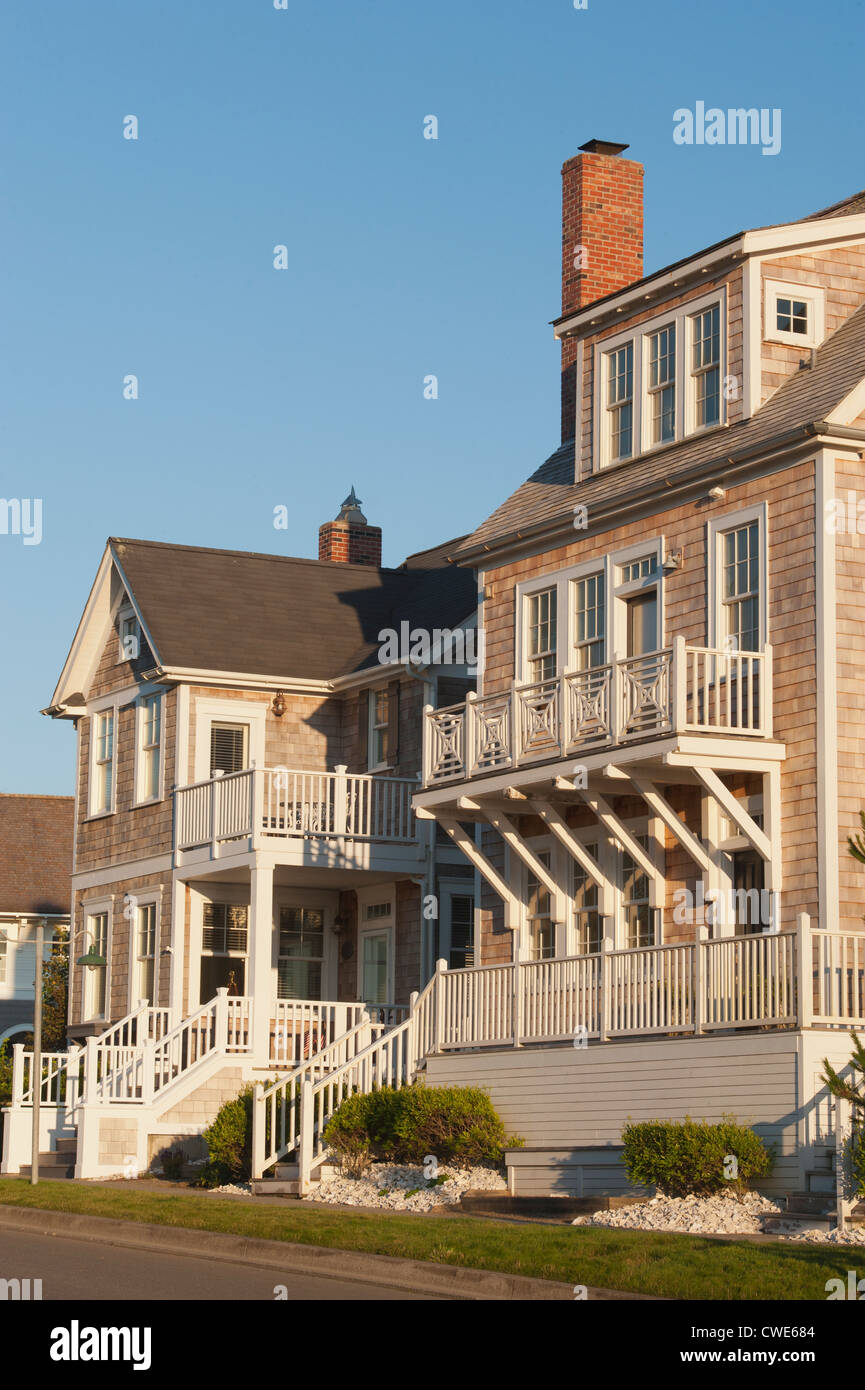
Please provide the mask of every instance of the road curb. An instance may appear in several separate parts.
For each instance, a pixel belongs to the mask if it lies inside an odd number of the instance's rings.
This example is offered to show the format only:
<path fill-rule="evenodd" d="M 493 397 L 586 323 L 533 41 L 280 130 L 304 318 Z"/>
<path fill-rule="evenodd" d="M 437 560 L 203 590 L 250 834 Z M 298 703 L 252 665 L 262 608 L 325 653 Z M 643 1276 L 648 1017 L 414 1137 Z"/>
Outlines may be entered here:
<path fill-rule="evenodd" d="M 292 1274 L 329 1276 L 460 1300 L 574 1301 L 574 1287 L 563 1283 L 462 1267 L 300 1244 L 154 1224 L 136 1223 L 82 1214 L 0 1205 L 0 1229 L 27 1231 L 53 1237 L 66 1237 L 116 1246 L 190 1256 L 215 1257 Z M 589 1288 L 586 1297 L 596 1300 L 653 1300 L 650 1296 Z"/>

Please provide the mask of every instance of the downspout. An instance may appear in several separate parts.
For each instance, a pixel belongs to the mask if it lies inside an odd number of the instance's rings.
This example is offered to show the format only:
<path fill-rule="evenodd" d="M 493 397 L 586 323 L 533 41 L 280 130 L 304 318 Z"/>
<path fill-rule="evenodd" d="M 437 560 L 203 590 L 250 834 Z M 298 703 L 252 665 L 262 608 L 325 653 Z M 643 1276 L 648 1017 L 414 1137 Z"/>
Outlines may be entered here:
<path fill-rule="evenodd" d="M 420 943 L 421 978 L 417 989 L 423 989 L 431 976 L 435 965 L 432 959 L 432 945 L 427 918 L 424 913 L 424 902 L 435 894 L 435 838 L 437 821 L 432 820 L 419 823 L 424 827 L 424 873 L 412 879 L 421 886 Z M 422 668 L 413 666 L 410 660 L 405 662 L 405 673 L 422 684 L 422 708 L 427 705 L 435 705 L 437 680 Z M 439 903 L 435 920 L 438 920 Z"/>

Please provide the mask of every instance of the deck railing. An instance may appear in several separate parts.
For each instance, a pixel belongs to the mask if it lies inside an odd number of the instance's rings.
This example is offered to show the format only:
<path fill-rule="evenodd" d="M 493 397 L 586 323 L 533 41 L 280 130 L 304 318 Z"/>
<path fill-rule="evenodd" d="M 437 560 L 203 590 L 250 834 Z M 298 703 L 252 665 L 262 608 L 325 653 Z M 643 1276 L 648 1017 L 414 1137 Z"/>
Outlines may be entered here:
<path fill-rule="evenodd" d="M 509 691 L 483 696 L 470 695 L 464 704 L 425 710 L 423 784 L 429 786 L 643 739 L 690 732 L 767 738 L 772 732 L 771 687 L 771 647 L 751 653 L 691 646 L 679 637 L 671 647 L 533 683 L 513 685 Z"/>
<path fill-rule="evenodd" d="M 332 772 L 303 772 L 280 767 L 244 770 L 175 789 L 175 848 L 181 851 L 211 845 L 214 851 L 229 842 L 251 840 L 257 848 L 273 847 L 282 840 L 346 840 L 360 842 L 414 843 L 417 835 L 411 800 L 417 786 L 416 779 L 349 773 L 342 767 Z"/>
<path fill-rule="evenodd" d="M 270 1059 L 271 1065 L 295 1067 L 299 1066 L 329 1046 L 334 1040 L 355 1027 L 365 1018 L 373 1023 L 391 1026 L 407 1017 L 408 1007 L 391 1004 L 372 1005 L 361 1002 L 292 1000 L 278 1000 L 275 1007 L 275 1017 L 271 1020 Z"/>

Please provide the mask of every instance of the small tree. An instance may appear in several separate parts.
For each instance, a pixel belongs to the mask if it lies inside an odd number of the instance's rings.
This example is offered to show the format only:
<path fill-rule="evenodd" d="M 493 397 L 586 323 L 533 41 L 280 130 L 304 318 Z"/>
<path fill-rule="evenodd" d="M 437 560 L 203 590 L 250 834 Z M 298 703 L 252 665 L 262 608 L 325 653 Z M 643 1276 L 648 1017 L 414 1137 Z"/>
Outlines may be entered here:
<path fill-rule="evenodd" d="M 67 926 L 57 926 L 51 952 L 43 967 L 42 984 L 42 1046 L 47 1051 L 65 1051 L 67 1037 L 68 980 L 69 970 L 69 936 Z"/>
<path fill-rule="evenodd" d="M 850 1032 L 854 1048 L 850 1063 L 853 1075 L 849 1082 L 840 1077 L 825 1057 L 823 1062 L 824 1070 L 822 1079 L 834 1097 L 848 1101 L 852 1108 L 852 1129 L 850 1154 L 851 1172 L 856 1192 L 865 1195 L 865 1047 L 854 1030 Z"/>

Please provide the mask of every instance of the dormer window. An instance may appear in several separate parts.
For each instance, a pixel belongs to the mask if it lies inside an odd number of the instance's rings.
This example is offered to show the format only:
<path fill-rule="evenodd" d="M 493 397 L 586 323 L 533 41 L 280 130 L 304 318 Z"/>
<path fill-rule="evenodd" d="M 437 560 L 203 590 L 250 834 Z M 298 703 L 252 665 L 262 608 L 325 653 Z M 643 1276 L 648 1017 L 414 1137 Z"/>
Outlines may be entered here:
<path fill-rule="evenodd" d="M 724 288 L 684 304 L 653 321 L 600 341 L 595 348 L 595 437 L 596 466 L 603 469 L 723 423 L 725 412 L 722 388 L 726 349 L 726 296 Z"/>
<path fill-rule="evenodd" d="M 694 385 L 694 422 L 696 430 L 719 424 L 720 418 L 720 309 L 715 305 L 692 318 L 692 374 Z"/>
<path fill-rule="evenodd" d="M 820 345 L 824 335 L 824 293 L 820 287 L 766 280 L 764 284 L 764 339 L 802 348 Z"/>
<path fill-rule="evenodd" d="M 648 336 L 649 365 L 648 386 L 651 425 L 650 430 L 651 443 L 656 444 L 670 442 L 676 438 L 676 331 L 674 323 Z"/>
<path fill-rule="evenodd" d="M 616 462 L 630 458 L 633 452 L 633 342 L 630 341 L 608 355 L 608 386 L 607 403 L 611 461 Z"/>

